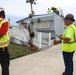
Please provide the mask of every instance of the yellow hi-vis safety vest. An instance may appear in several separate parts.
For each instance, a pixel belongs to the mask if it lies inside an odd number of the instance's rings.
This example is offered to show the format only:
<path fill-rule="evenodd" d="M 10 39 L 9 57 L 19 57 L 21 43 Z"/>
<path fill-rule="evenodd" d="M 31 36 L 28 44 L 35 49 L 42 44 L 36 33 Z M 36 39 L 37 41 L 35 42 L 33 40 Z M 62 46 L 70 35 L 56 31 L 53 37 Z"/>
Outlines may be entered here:
<path fill-rule="evenodd" d="M 51 12 L 50 8 L 48 11 L 47 9 L 47 13 L 50 14 Z"/>
<path fill-rule="evenodd" d="M 73 24 L 72 24 L 66 28 L 63 34 L 64 37 L 66 37 L 66 34 L 69 28 L 72 32 L 73 32 L 71 38 L 72 39 L 68 42 L 67 42 L 63 40 L 62 41 L 62 50 L 66 52 L 72 52 L 76 50 L 76 26 Z M 70 33 L 69 32 L 69 34 L 70 34 Z"/>
<path fill-rule="evenodd" d="M 2 48 L 8 46 L 9 42 L 9 39 L 8 30 L 5 35 L 3 35 L 0 39 L 0 48 Z M 6 20 L 2 20 L 0 23 L 0 29 L 2 27 L 3 23 L 8 22 Z"/>

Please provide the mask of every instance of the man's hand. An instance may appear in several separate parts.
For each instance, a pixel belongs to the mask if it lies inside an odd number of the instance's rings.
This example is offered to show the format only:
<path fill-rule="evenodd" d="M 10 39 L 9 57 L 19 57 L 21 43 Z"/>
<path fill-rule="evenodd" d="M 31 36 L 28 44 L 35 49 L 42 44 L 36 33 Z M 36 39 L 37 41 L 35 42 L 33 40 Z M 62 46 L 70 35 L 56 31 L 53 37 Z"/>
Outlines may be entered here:
<path fill-rule="evenodd" d="M 60 38 L 60 39 L 65 41 L 68 42 L 72 39 L 70 38 L 64 37 L 63 35 L 59 35 L 58 38 Z"/>
<path fill-rule="evenodd" d="M 58 38 L 62 40 L 63 40 L 63 35 L 59 35 Z"/>

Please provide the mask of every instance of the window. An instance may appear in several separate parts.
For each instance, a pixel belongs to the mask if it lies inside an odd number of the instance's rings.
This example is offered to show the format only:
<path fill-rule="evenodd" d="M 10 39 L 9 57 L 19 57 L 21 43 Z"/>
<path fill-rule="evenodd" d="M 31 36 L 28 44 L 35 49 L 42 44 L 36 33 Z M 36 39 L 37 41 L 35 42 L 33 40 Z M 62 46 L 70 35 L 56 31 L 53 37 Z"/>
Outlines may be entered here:
<path fill-rule="evenodd" d="M 50 22 L 43 22 L 39 23 L 34 23 L 34 28 L 49 28 L 50 26 Z"/>

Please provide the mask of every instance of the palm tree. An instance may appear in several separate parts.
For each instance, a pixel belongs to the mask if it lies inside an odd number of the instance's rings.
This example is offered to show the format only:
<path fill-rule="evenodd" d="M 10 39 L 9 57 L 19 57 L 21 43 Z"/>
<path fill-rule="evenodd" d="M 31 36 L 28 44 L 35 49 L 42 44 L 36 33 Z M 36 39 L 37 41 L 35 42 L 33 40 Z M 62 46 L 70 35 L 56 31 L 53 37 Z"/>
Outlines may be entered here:
<path fill-rule="evenodd" d="M 29 38 L 29 43 L 30 47 L 34 46 L 33 43 L 33 39 L 35 35 L 34 31 L 32 29 L 33 22 L 32 18 L 33 14 L 33 9 L 32 4 L 36 4 L 35 1 L 37 0 L 26 0 L 26 3 L 30 3 L 31 10 L 31 14 L 29 15 L 30 21 L 31 22 L 28 28 L 29 34 L 30 40 Z"/>
<path fill-rule="evenodd" d="M 32 10 L 33 12 L 33 9 L 32 4 L 36 4 L 36 1 L 35 3 L 36 0 L 26 0 L 26 3 L 30 3 L 31 10 L 31 14 L 33 14 Z"/>

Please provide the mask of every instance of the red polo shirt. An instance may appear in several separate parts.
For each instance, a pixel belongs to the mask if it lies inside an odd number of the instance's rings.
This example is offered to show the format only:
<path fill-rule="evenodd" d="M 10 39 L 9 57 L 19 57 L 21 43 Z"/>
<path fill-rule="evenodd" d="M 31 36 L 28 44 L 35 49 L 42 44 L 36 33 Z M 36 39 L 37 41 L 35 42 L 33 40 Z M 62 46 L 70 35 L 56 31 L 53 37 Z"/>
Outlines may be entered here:
<path fill-rule="evenodd" d="M 8 22 L 7 22 L 3 23 L 3 24 L 0 29 L 0 34 L 1 34 L 5 35 L 8 30 Z M 2 18 L 1 15 L 0 18 Z"/>

